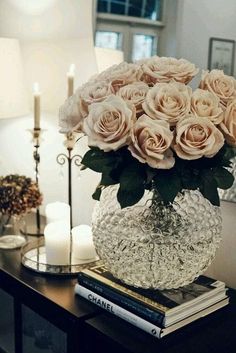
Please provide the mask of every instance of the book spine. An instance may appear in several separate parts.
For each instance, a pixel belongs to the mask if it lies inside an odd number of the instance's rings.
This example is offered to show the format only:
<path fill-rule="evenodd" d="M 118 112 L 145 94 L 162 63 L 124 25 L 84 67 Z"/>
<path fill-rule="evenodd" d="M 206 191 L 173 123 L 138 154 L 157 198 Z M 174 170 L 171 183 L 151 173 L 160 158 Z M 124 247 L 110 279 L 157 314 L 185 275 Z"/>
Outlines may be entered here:
<path fill-rule="evenodd" d="M 75 289 L 75 293 L 81 296 L 109 312 L 115 315 L 137 327 L 157 338 L 161 338 L 162 329 L 159 327 L 145 320 L 117 305 L 103 297 L 84 287 L 79 284 L 76 284 Z"/>
<path fill-rule="evenodd" d="M 107 299 L 129 311 L 156 325 L 162 326 L 164 322 L 164 316 L 163 314 L 148 308 L 147 306 L 143 305 L 136 301 L 126 296 L 119 293 L 94 279 L 91 279 L 81 273 L 80 273 L 78 277 L 78 282 L 83 286 L 102 296 Z"/>

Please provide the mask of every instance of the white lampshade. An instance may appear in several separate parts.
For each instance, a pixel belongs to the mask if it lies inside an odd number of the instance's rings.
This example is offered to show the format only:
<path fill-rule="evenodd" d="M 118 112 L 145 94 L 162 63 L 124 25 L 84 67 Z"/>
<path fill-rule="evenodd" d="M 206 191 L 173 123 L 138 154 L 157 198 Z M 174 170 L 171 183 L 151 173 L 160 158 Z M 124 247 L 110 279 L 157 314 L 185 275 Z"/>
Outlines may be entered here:
<path fill-rule="evenodd" d="M 0 38 L 0 118 L 11 118 L 26 115 L 30 112 L 29 111 L 28 100 L 23 78 L 23 71 L 20 48 L 18 40 L 14 39 L 4 38 Z"/>
<path fill-rule="evenodd" d="M 95 51 L 98 69 L 98 71 L 99 73 L 103 71 L 111 66 L 115 64 L 118 64 L 124 61 L 124 55 L 123 51 L 121 51 L 113 49 L 105 48 L 95 47 Z"/>

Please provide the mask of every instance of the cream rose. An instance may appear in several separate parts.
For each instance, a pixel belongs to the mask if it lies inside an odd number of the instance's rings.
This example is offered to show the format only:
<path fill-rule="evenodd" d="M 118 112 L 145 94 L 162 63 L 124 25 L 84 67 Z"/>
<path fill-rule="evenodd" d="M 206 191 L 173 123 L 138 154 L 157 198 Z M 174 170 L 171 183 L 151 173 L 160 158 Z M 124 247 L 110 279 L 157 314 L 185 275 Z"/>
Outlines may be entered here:
<path fill-rule="evenodd" d="M 183 159 L 189 160 L 193 160 L 198 159 L 202 157 L 206 157 L 211 158 L 220 150 L 224 143 L 224 139 L 223 135 L 220 131 L 212 122 L 207 119 L 191 115 L 178 122 L 176 129 L 176 136 L 174 145 L 174 149 L 179 157 Z"/>
<path fill-rule="evenodd" d="M 81 112 L 80 103 L 80 90 L 77 90 L 74 95 L 73 95 L 66 100 L 63 106 L 60 107 L 59 114 L 59 126 L 61 127 L 60 132 L 65 133 L 76 131 L 80 132 L 82 130 L 83 120 L 83 116 Z"/>
<path fill-rule="evenodd" d="M 154 56 L 152 58 L 140 61 L 140 63 L 143 72 L 142 76 L 142 80 L 150 85 L 153 85 L 157 83 L 167 83 L 173 80 L 186 84 L 192 80 L 192 79 L 199 71 L 194 64 L 184 59 L 178 59 L 170 57 L 162 57 Z"/>
<path fill-rule="evenodd" d="M 102 102 L 98 103 L 94 103 L 89 106 L 89 112 L 88 117 L 84 121 L 84 131 L 88 137 L 88 145 L 98 147 L 106 152 L 113 150 L 116 150 L 129 143 L 130 137 L 130 130 L 135 120 L 135 110 L 133 106 L 129 106 L 119 97 L 112 95 Z"/>
<path fill-rule="evenodd" d="M 221 70 L 213 70 L 209 72 L 207 71 L 203 71 L 202 78 L 199 87 L 202 89 L 207 90 L 214 93 L 219 97 L 220 101 L 221 104 L 225 107 L 229 101 L 235 98 L 236 98 L 236 81 L 233 77 L 225 75 L 223 71 Z"/>
<path fill-rule="evenodd" d="M 225 137 L 227 143 L 232 146 L 236 147 L 236 99 L 235 99 L 231 102 L 229 102 L 224 113 L 224 117 L 222 122 L 220 125 L 221 130 L 223 133 Z"/>
<path fill-rule="evenodd" d="M 137 120 L 133 127 L 131 131 L 131 135 L 132 143 L 128 148 L 133 156 L 138 159 L 142 163 L 147 163 L 150 167 L 154 168 L 163 169 L 168 169 L 172 168 L 175 162 L 172 151 L 170 150 L 170 146 L 172 142 L 173 138 L 173 134 L 170 130 L 168 122 L 162 121 L 155 121 L 151 119 L 151 118 L 144 114 Z"/>
<path fill-rule="evenodd" d="M 157 84 L 152 88 L 150 89 L 142 106 L 146 114 L 153 119 L 162 120 L 167 121 L 171 126 L 175 126 L 178 121 L 189 113 L 190 109 L 190 97 L 192 92 L 191 88 L 181 83 L 172 82 L 170 83 L 161 83 Z"/>
<path fill-rule="evenodd" d="M 95 103 L 100 102 L 104 100 L 110 95 L 114 93 L 114 91 L 110 83 L 106 81 L 97 81 L 93 82 L 90 82 L 82 87 L 80 95 L 80 107 L 83 117 L 86 117 L 88 114 L 88 107 L 93 103 Z"/>
<path fill-rule="evenodd" d="M 124 62 L 118 65 L 114 65 L 110 68 L 106 70 L 98 76 L 98 80 L 104 79 L 109 81 L 114 91 L 116 92 L 122 87 L 126 85 L 140 80 L 141 75 L 141 71 L 140 66 L 132 63 L 128 63 Z"/>
<path fill-rule="evenodd" d="M 137 115 L 141 115 L 139 114 L 143 112 L 142 104 L 144 101 L 147 93 L 149 89 L 148 85 L 142 82 L 135 82 L 135 83 L 127 85 L 121 88 L 120 89 L 117 93 L 118 97 L 119 96 L 126 101 L 134 105 L 135 106 Z"/>
<path fill-rule="evenodd" d="M 223 119 L 223 111 L 221 107 L 219 106 L 220 102 L 220 100 L 214 93 L 204 90 L 200 89 L 196 89 L 193 93 L 191 97 L 191 111 L 194 115 L 207 118 L 213 122 L 215 124 L 219 124 Z"/>

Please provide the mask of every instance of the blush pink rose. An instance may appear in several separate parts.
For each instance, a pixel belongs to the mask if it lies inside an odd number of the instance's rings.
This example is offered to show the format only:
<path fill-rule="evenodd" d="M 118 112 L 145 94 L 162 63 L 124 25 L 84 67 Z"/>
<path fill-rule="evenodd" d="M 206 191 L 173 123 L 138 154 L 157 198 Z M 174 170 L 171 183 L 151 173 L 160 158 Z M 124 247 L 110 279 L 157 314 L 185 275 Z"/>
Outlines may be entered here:
<path fill-rule="evenodd" d="M 223 111 L 221 107 L 220 106 L 220 99 L 213 93 L 209 91 L 200 89 L 196 89 L 193 93 L 191 97 L 191 111 L 194 115 L 207 118 L 215 124 L 219 124 L 223 119 Z"/>
<path fill-rule="evenodd" d="M 129 149 L 132 155 L 136 158 L 142 163 L 147 163 L 150 167 L 154 168 L 163 169 L 168 169 L 172 168 L 175 162 L 172 151 L 171 152 L 170 148 L 173 138 L 173 134 L 170 130 L 168 122 L 162 121 L 152 120 L 151 118 L 144 114 L 137 120 L 133 127 L 131 131 L 131 139 L 132 141 L 128 149 Z"/>
<path fill-rule="evenodd" d="M 190 82 L 192 79 L 199 71 L 194 64 L 184 59 L 178 59 L 170 57 L 161 57 L 155 56 L 146 60 L 142 60 L 139 62 L 142 68 L 143 73 L 141 79 L 149 85 L 153 85 L 157 83 L 167 83 L 173 80 L 186 84 Z"/>
<path fill-rule="evenodd" d="M 97 80 L 106 80 L 110 82 L 112 89 L 116 92 L 122 87 L 128 84 L 130 84 L 140 80 L 141 74 L 140 66 L 136 64 L 123 62 L 123 63 L 116 65 L 114 65 L 98 75 Z"/>
<path fill-rule="evenodd" d="M 174 149 L 178 156 L 183 159 L 188 160 L 193 160 L 205 157 L 211 158 L 221 149 L 224 143 L 224 139 L 223 135 L 220 131 L 210 120 L 200 117 L 190 115 L 177 123 L 176 130 L 176 135 L 174 145 Z"/>
<path fill-rule="evenodd" d="M 86 119 L 85 118 L 83 128 L 85 133 L 88 137 L 88 146 L 95 146 L 106 152 L 119 149 L 130 142 L 130 130 L 136 118 L 135 115 L 135 108 L 126 104 L 120 97 L 111 94 L 105 101 L 98 103 L 94 103 L 89 106 L 89 113 Z"/>
<path fill-rule="evenodd" d="M 236 98 L 236 81 L 233 77 L 223 74 L 225 73 L 221 70 L 213 70 L 209 72 L 207 71 L 203 71 L 202 78 L 199 87 L 202 89 L 212 92 L 218 96 L 223 107 L 226 107 L 227 103 L 233 99 Z"/>
<path fill-rule="evenodd" d="M 94 81 L 86 84 L 82 86 L 80 93 L 80 105 L 81 113 L 85 118 L 88 114 L 88 107 L 93 103 L 101 102 L 106 99 L 109 95 L 114 94 L 114 91 L 110 83 L 106 81 Z"/>
<path fill-rule="evenodd" d="M 155 120 L 163 120 L 168 122 L 171 126 L 175 126 L 178 121 L 189 113 L 190 109 L 190 99 L 192 91 L 191 88 L 181 83 L 175 82 L 169 83 L 160 83 L 151 88 L 147 94 L 146 98 L 143 104 L 143 109 L 148 116 Z"/>
<path fill-rule="evenodd" d="M 222 123 L 220 124 L 221 132 L 222 130 L 224 137 L 225 135 L 226 142 L 230 145 L 234 147 L 236 147 L 236 99 L 232 100 L 234 101 L 229 102 L 224 113 L 224 117 Z"/>
<path fill-rule="evenodd" d="M 137 82 L 121 87 L 117 93 L 118 97 L 119 96 L 127 102 L 134 105 L 135 106 L 137 115 L 140 115 L 143 111 L 142 104 L 144 101 L 149 90 L 149 86 L 143 82 Z"/>
<path fill-rule="evenodd" d="M 59 120 L 60 132 L 65 133 L 76 132 L 80 132 L 82 131 L 83 119 L 84 121 L 83 116 L 81 112 L 80 101 L 80 90 L 77 90 L 74 95 L 73 95 L 66 100 L 63 106 L 60 107 L 59 114 Z"/>

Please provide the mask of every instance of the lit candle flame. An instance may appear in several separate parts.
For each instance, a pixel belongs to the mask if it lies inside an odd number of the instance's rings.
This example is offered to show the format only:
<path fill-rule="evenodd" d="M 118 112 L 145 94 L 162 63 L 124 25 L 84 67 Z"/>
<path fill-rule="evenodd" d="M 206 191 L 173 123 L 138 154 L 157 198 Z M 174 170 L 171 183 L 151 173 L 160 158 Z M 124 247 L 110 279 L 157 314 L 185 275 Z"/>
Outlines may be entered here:
<path fill-rule="evenodd" d="M 39 83 L 37 82 L 35 82 L 33 86 L 33 90 L 34 94 L 39 94 L 40 92 L 39 87 Z"/>
<path fill-rule="evenodd" d="M 71 64 L 69 69 L 69 73 L 70 75 L 74 75 L 75 71 L 75 64 Z"/>

